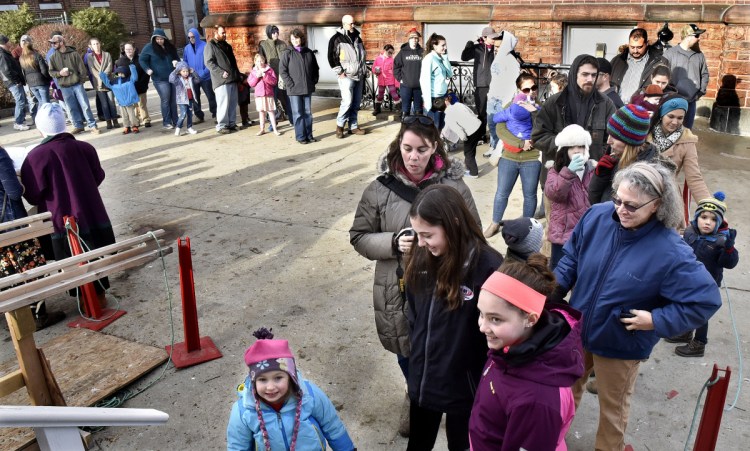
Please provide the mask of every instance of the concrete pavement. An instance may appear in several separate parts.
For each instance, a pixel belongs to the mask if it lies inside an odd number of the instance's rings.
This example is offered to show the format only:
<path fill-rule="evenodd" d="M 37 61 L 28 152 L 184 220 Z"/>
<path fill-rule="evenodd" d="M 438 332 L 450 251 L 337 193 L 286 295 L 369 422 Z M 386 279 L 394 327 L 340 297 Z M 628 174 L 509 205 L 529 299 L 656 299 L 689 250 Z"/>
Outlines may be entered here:
<path fill-rule="evenodd" d="M 236 387 L 248 373 L 241 356 L 253 339 L 250 333 L 260 326 L 272 327 L 279 338 L 289 339 L 303 374 L 320 385 L 333 401 L 360 450 L 406 449 L 406 441 L 395 434 L 405 386 L 394 356 L 381 348 L 375 331 L 371 301 L 373 264 L 356 254 L 348 242 L 348 231 L 363 188 L 376 177 L 375 162 L 398 131 L 398 124 L 360 112 L 360 124 L 369 134 L 335 139 L 336 99 L 314 98 L 314 135 L 322 141 L 305 146 L 297 144 L 290 126 L 283 127 L 284 136 L 255 136 L 258 126 L 229 135 L 217 135 L 209 123 L 197 125 L 198 135 L 177 137 L 159 127 L 158 100 L 152 90 L 149 102 L 155 126 L 140 134 L 124 136 L 117 130 L 79 137 L 96 146 L 108 177 L 100 188 L 119 240 L 158 227 L 167 230 L 167 239 L 173 242 L 179 235 L 191 237 L 201 334 L 210 336 L 225 355 L 220 359 L 179 371 L 170 368 L 162 380 L 125 404 L 129 407 L 152 407 L 171 414 L 166 427 L 108 428 L 93 435 L 99 449 L 225 449 L 225 430 Z M 686 438 L 696 398 L 713 362 L 736 367 L 737 358 L 726 306 L 712 319 L 706 359 L 686 359 L 673 355 L 673 345 L 659 343 L 651 359 L 642 365 L 634 397 L 626 441 L 637 449 L 682 449 Z M 726 190 L 730 224 L 738 229 L 739 268 L 724 273 L 737 319 L 744 325 L 749 317 L 746 248 L 750 212 L 743 208 L 748 194 L 746 180 L 750 164 L 750 139 L 710 133 L 704 119 L 697 120 L 701 163 L 710 190 Z M 112 278 L 112 289 L 128 313 L 103 332 L 159 347 L 170 343 L 169 312 L 160 264 L 156 262 Z M 717 449 L 742 449 L 747 441 L 750 397 L 746 388 L 734 411 L 725 413 Z M 570 450 L 592 449 L 598 409 L 594 395 L 586 395 L 566 441 Z M 481 178 L 466 180 L 473 193 L 484 225 L 490 220 L 497 173 L 479 156 Z M 182 341 L 176 254 L 166 257 L 178 341 Z M 35 139 L 36 131 L 13 132 L 11 119 L 4 118 L 0 130 L 0 145 L 23 145 Z M 506 218 L 520 216 L 522 200 L 519 182 L 510 200 Z M 77 314 L 73 300 L 60 295 L 51 301 L 50 308 Z M 40 344 L 67 331 L 62 323 L 36 334 Z M 146 386 L 162 373 L 159 369 L 135 384 L 134 389 Z M 0 359 L 15 358 L 11 345 L 0 347 Z M 498 235 L 490 242 L 504 253 L 506 247 Z M 435 449 L 447 449 L 442 432 Z M 736 376 L 730 386 L 728 398 L 734 397 Z M 0 338 L 9 341 L 7 330 L 0 327 Z M 742 353 L 747 357 L 747 338 L 742 339 Z M 680 394 L 667 400 L 670 389 Z"/>

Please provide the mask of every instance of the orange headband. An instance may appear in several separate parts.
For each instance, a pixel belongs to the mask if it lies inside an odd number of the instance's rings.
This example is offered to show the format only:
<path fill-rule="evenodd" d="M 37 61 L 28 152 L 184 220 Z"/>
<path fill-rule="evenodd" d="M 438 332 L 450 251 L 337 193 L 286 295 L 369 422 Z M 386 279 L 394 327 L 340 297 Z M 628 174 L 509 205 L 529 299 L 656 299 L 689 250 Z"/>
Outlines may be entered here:
<path fill-rule="evenodd" d="M 541 314 L 543 308 L 547 297 L 514 278 L 499 272 L 494 272 L 483 284 L 482 289 L 487 291 L 503 299 L 528 313 L 532 313 Z"/>

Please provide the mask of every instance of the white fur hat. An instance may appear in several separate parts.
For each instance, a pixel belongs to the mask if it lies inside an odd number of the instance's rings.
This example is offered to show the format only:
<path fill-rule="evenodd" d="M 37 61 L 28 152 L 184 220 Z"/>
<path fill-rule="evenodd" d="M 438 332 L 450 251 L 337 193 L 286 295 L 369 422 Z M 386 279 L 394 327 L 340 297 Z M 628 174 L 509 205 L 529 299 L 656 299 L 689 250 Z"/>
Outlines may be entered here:
<path fill-rule="evenodd" d="M 564 128 L 555 138 L 555 144 L 559 149 L 565 147 L 584 146 L 587 154 L 592 141 L 590 134 L 582 127 L 576 124 L 571 124 Z"/>
<path fill-rule="evenodd" d="M 35 119 L 35 123 L 38 130 L 46 136 L 51 136 L 66 132 L 66 125 L 65 114 L 62 106 L 57 103 L 47 103 L 40 106 Z"/>

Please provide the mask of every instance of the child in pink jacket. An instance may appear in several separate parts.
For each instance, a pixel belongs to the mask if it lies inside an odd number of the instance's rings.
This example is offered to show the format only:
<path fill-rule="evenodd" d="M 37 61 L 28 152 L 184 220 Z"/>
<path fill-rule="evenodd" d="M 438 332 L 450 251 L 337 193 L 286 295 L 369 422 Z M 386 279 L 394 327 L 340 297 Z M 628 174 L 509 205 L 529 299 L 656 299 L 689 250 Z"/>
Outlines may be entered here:
<path fill-rule="evenodd" d="M 550 161 L 548 165 L 553 165 L 549 170 L 544 190 L 545 194 L 551 203 L 550 217 L 547 236 L 551 244 L 550 266 L 553 271 L 562 257 L 564 245 L 570 237 L 574 228 L 582 216 L 590 206 L 588 198 L 588 187 L 594 171 L 595 162 L 589 160 L 589 147 L 592 141 L 590 134 L 580 126 L 575 123 L 564 128 L 555 138 L 555 144 L 558 148 L 554 162 Z"/>
<path fill-rule="evenodd" d="M 399 83 L 395 78 L 393 69 L 395 49 L 392 45 L 388 44 L 384 46 L 384 51 L 375 60 L 373 64 L 373 72 L 377 75 L 378 85 L 376 100 L 374 104 L 373 115 L 378 115 L 381 111 L 381 105 L 383 100 L 386 87 L 389 89 L 390 96 L 394 103 L 400 102 L 399 89 Z"/>
<path fill-rule="evenodd" d="M 274 134 L 278 136 L 281 134 L 277 129 L 275 114 L 276 109 L 274 93 L 274 87 L 277 83 L 277 77 L 271 66 L 267 64 L 266 58 L 260 54 L 256 54 L 254 58 L 254 66 L 248 76 L 248 84 L 256 90 L 254 91 L 256 106 L 256 111 L 259 113 L 260 131 L 255 135 L 260 136 L 265 134 L 265 119 L 267 114 L 270 121 Z"/>

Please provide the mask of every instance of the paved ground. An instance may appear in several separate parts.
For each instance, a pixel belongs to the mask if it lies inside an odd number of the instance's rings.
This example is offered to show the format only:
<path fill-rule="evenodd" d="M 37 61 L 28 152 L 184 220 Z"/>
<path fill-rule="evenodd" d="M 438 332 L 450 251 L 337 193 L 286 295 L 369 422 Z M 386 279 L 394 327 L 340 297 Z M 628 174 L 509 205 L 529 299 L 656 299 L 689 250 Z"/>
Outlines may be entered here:
<path fill-rule="evenodd" d="M 348 232 L 356 205 L 366 184 L 375 177 L 375 161 L 397 132 L 397 124 L 360 113 L 367 136 L 334 137 L 336 101 L 316 98 L 314 132 L 321 142 L 305 146 L 297 144 L 288 125 L 283 136 L 255 136 L 258 127 L 229 135 L 217 135 L 209 124 L 197 125 L 198 135 L 178 138 L 156 126 L 126 137 L 115 131 L 80 136 L 97 147 L 108 177 L 100 188 L 119 239 L 162 227 L 171 242 L 181 235 L 191 237 L 201 333 L 210 336 L 223 352 L 224 358 L 180 371 L 172 369 L 150 389 L 126 403 L 127 407 L 153 407 L 170 413 L 170 422 L 164 427 L 109 428 L 93 435 L 99 449 L 205 450 L 225 448 L 225 429 L 236 386 L 247 373 L 241 356 L 252 340 L 251 331 L 260 326 L 273 327 L 278 337 L 289 338 L 304 375 L 317 382 L 330 395 L 360 450 L 403 450 L 407 442 L 395 434 L 404 388 L 395 357 L 382 349 L 375 332 L 371 302 L 373 264 L 356 254 L 348 243 Z M 712 320 L 707 358 L 686 360 L 672 354 L 673 345 L 659 343 L 649 361 L 642 365 L 626 440 L 637 450 L 675 450 L 683 448 L 698 393 L 714 362 L 737 369 L 737 357 L 726 305 Z M 750 169 L 750 140 L 707 132 L 705 119 L 696 126 L 700 139 L 701 162 L 709 187 L 728 192 L 729 218 L 739 231 L 738 247 L 743 257 L 738 268 L 727 272 L 725 278 L 739 325 L 750 319 L 747 247 L 748 220 L 746 179 Z M 106 329 L 106 333 L 158 347 L 170 343 L 169 311 L 160 264 L 154 263 L 112 278 L 113 290 L 129 313 Z M 735 409 L 724 416 L 717 449 L 744 449 L 749 438 L 750 396 L 747 386 Z M 586 395 L 566 443 L 573 450 L 592 449 L 598 409 L 594 395 Z M 490 220 L 497 174 L 480 155 L 481 178 L 468 181 L 485 224 Z M 183 341 L 175 253 L 167 258 L 168 275 L 174 298 L 177 341 Z M 0 145 L 22 145 L 36 138 L 36 131 L 13 132 L 9 117 L 1 120 Z M 51 301 L 51 308 L 75 315 L 75 304 L 61 296 Z M 40 344 L 67 331 L 62 324 L 36 334 Z M 507 218 L 521 214 L 520 186 L 511 198 Z M 0 348 L 0 360 L 15 357 L 9 343 Z M 158 369 L 132 387 L 144 387 L 161 373 Z M 735 371 L 728 398 L 733 399 L 738 378 Z M 504 253 L 505 245 L 499 236 L 491 241 Z M 7 330 L 0 326 L 0 339 L 9 342 Z M 153 91 L 150 103 L 154 112 L 159 108 Z M 742 353 L 747 358 L 747 338 L 742 338 Z M 436 449 L 447 449 L 442 434 Z M 679 394 L 668 400 L 671 389 Z"/>

